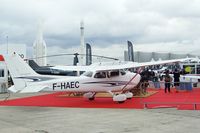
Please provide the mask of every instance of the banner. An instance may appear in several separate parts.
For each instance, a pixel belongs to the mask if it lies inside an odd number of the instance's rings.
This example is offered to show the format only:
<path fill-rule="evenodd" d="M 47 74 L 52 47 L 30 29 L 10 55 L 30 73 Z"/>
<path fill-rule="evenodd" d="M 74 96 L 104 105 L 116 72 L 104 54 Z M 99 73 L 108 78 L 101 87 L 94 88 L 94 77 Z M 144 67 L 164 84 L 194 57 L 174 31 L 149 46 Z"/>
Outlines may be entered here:
<path fill-rule="evenodd" d="M 129 61 L 133 61 L 134 63 L 134 58 L 133 47 L 132 43 L 130 41 L 126 41 L 128 42 L 128 57 Z"/>
<path fill-rule="evenodd" d="M 89 43 L 86 43 L 86 65 L 88 65 L 92 64 L 92 52 L 91 47 Z"/>

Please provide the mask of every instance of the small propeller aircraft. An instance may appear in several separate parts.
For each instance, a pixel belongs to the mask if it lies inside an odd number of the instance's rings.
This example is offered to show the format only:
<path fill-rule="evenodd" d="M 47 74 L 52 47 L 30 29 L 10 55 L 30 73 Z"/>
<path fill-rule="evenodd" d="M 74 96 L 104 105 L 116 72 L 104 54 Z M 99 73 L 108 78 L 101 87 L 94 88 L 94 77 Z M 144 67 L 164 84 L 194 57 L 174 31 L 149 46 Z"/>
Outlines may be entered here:
<path fill-rule="evenodd" d="M 121 103 L 133 97 L 133 94 L 129 91 L 133 88 L 140 82 L 141 77 L 139 73 L 133 73 L 128 71 L 124 71 L 124 69 L 136 68 L 148 66 L 153 65 L 166 64 L 178 62 L 182 61 L 184 59 L 171 60 L 152 62 L 141 63 L 129 62 L 120 63 L 120 62 L 111 63 L 111 62 L 95 64 L 91 65 L 82 75 L 78 77 L 66 76 L 59 76 L 41 75 L 36 73 L 23 59 L 18 56 L 19 55 L 15 53 L 10 56 L 4 56 L 6 64 L 12 78 L 14 85 L 7 89 L 10 91 L 16 93 L 29 93 L 33 92 L 52 91 L 80 92 L 84 93 L 84 97 L 88 98 L 90 100 L 94 100 L 96 93 L 101 92 L 106 92 L 110 93 L 113 97 L 113 101 Z M 118 94 L 114 93 L 119 91 L 123 93 Z"/>

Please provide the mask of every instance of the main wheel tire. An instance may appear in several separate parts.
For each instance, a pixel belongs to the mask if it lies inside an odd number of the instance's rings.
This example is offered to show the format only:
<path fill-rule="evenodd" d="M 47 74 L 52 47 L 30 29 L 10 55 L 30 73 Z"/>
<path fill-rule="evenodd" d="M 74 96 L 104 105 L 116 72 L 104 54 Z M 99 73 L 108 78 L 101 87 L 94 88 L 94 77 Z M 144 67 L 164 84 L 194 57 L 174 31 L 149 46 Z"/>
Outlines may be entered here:
<path fill-rule="evenodd" d="M 95 99 L 95 97 L 91 97 L 93 98 L 87 98 L 91 101 Z"/>

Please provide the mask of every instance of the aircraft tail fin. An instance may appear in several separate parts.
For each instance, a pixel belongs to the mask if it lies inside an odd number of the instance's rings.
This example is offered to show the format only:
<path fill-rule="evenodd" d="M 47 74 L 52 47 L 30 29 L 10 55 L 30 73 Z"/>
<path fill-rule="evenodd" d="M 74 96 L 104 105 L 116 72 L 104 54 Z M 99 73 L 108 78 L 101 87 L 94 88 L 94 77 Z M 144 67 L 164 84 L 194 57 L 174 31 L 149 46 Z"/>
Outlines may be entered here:
<path fill-rule="evenodd" d="M 27 83 L 25 79 L 24 78 L 24 77 L 33 76 L 38 76 L 38 75 L 24 60 L 20 58 L 18 54 L 14 53 L 13 55 L 9 56 L 8 55 L 4 56 L 5 61 L 7 68 L 9 71 L 12 78 L 14 84 L 15 92 L 17 92 L 23 89 L 27 86 Z"/>

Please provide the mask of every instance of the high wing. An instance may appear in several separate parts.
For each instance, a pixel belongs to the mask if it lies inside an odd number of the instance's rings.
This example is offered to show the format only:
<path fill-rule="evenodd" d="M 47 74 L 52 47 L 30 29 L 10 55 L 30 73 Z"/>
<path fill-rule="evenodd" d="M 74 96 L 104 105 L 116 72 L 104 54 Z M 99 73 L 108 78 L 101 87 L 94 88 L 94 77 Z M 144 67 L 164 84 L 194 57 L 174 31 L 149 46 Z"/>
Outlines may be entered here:
<path fill-rule="evenodd" d="M 93 63 L 92 65 L 86 66 L 55 66 L 49 67 L 54 70 L 69 71 L 80 71 L 78 72 L 85 71 L 107 71 L 123 69 L 137 68 L 142 67 L 156 65 L 168 64 L 173 63 L 180 62 L 188 60 L 188 58 L 183 59 L 168 60 L 164 60 L 154 61 L 141 63 L 135 62 L 126 62 L 122 61 L 108 62 Z"/>
<path fill-rule="evenodd" d="M 50 68 L 66 71 L 90 71 L 91 70 L 90 66 L 54 66 Z"/>
<path fill-rule="evenodd" d="M 95 63 L 90 66 L 90 69 L 97 71 L 109 71 L 113 70 L 126 69 L 136 68 L 149 66 L 158 65 L 168 64 L 181 62 L 186 60 L 188 59 L 177 59 L 173 60 L 166 60 L 160 61 L 146 62 L 142 63 L 132 62 L 109 62 L 99 63 Z"/>
<path fill-rule="evenodd" d="M 52 68 L 62 70 L 67 70 L 71 71 L 69 70 L 80 71 L 107 71 L 123 69 L 127 69 L 143 67 L 157 65 L 167 64 L 181 62 L 187 60 L 189 60 L 185 58 L 183 59 L 167 60 L 158 61 L 148 62 L 141 63 L 135 62 L 127 62 L 129 61 L 125 62 L 123 61 L 107 62 L 93 63 L 92 65 L 88 66 L 55 66 Z"/>

